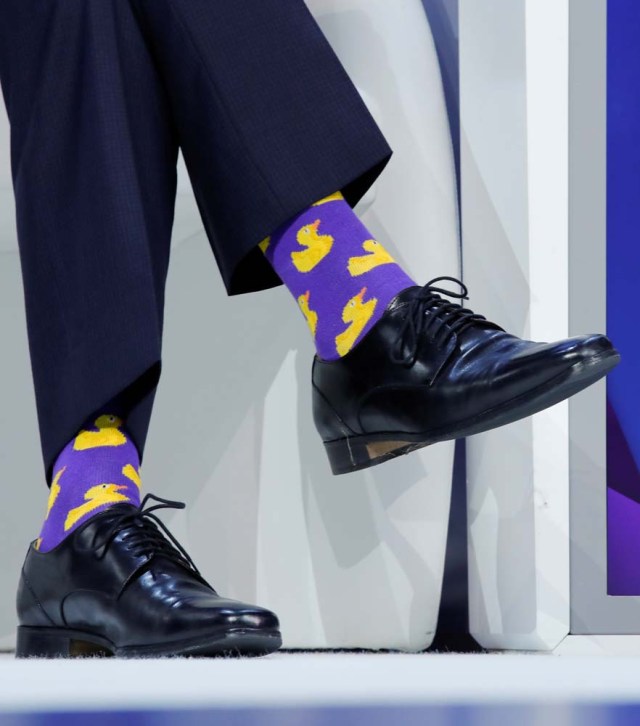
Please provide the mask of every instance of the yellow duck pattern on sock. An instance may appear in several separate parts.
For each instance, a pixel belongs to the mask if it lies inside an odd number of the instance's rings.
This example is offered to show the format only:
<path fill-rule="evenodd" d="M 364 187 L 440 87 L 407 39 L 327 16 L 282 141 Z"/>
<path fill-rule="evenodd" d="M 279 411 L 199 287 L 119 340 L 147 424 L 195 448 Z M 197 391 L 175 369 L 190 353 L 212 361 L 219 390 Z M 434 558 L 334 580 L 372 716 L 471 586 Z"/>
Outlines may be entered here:
<path fill-rule="evenodd" d="M 104 505 L 120 502 L 126 502 L 130 501 L 128 496 L 119 492 L 126 487 L 120 485 L 103 483 L 92 487 L 85 493 L 85 503 L 69 511 L 65 520 L 64 527 L 66 532 L 79 520 L 87 514 Z"/>
<path fill-rule="evenodd" d="M 342 313 L 342 321 L 349 325 L 343 332 L 337 335 L 335 339 L 336 349 L 339 355 L 343 356 L 351 350 L 361 332 L 362 332 L 373 315 L 378 301 L 375 297 L 365 302 L 364 299 L 367 289 L 365 286 L 361 291 L 347 302 Z"/>
<path fill-rule="evenodd" d="M 78 526 L 82 525 L 89 516 L 117 503 L 128 503 L 139 508 L 141 484 L 139 452 L 129 436 L 122 419 L 117 416 L 104 413 L 85 423 L 59 454 L 52 467 L 53 474 L 44 522 L 39 536 L 35 543 L 36 549 L 46 553 L 58 545 Z"/>
<path fill-rule="evenodd" d="M 258 247 L 260 248 L 263 253 L 266 253 L 271 241 L 271 237 L 269 236 L 263 240 L 259 243 Z"/>
<path fill-rule="evenodd" d="M 334 238 L 328 234 L 320 234 L 318 230 L 321 223 L 321 219 L 317 219 L 313 223 L 305 225 L 297 232 L 296 237 L 298 244 L 306 249 L 291 252 L 291 257 L 293 264 L 299 272 L 306 273 L 314 269 L 330 252 L 334 242 Z"/>
<path fill-rule="evenodd" d="M 259 244 L 260 249 L 295 299 L 312 333 L 318 357 L 324 360 L 334 360 L 348 353 L 377 322 L 397 293 L 416 284 L 402 269 L 381 243 L 374 238 L 346 201 L 341 192 L 336 192 L 317 201 L 282 224 Z"/>
<path fill-rule="evenodd" d="M 45 522 L 47 521 L 54 505 L 61 491 L 60 480 L 66 468 L 63 466 L 53 477 L 50 489 L 45 516 Z M 34 545 L 36 550 L 39 550 L 42 542 L 42 537 L 38 537 Z"/>
<path fill-rule="evenodd" d="M 318 320 L 318 316 L 317 312 L 309 308 L 310 291 L 308 291 L 298 297 L 298 302 L 301 310 L 314 337 L 316 332 Z"/>
<path fill-rule="evenodd" d="M 348 270 L 351 276 L 354 277 L 362 275 L 381 265 L 395 263 L 394 259 L 390 254 L 380 243 L 373 239 L 369 239 L 362 243 L 362 249 L 369 254 L 350 257 L 348 261 Z"/>
<path fill-rule="evenodd" d="M 47 519 L 61 491 L 60 480 L 66 468 L 67 467 L 62 467 L 55 475 L 52 481 L 50 492 L 48 500 L 46 514 L 44 519 Z"/>
<path fill-rule="evenodd" d="M 136 485 L 138 489 L 141 489 L 141 480 L 139 472 L 133 465 L 128 464 L 123 467 L 122 472 L 125 477 L 126 477 Z"/>
<path fill-rule="evenodd" d="M 331 194 L 316 202 L 311 206 L 317 207 L 330 202 L 344 200 L 344 198 L 341 192 L 336 192 Z"/>
<path fill-rule="evenodd" d="M 74 443 L 74 449 L 78 451 L 105 446 L 121 446 L 127 443 L 127 439 L 120 429 L 123 423 L 119 417 L 112 415 L 101 415 L 94 422 L 98 431 L 81 430 L 76 437 Z"/>

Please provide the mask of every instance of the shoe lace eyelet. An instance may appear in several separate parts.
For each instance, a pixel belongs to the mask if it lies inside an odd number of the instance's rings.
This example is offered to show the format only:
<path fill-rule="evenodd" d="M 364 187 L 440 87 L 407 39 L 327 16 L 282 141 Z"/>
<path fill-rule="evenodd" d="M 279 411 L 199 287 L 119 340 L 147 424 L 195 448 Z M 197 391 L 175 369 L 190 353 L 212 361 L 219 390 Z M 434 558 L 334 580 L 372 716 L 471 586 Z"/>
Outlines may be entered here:
<path fill-rule="evenodd" d="M 121 532 L 120 545 L 134 557 L 146 557 L 150 559 L 156 555 L 160 555 L 186 568 L 202 579 L 199 571 L 186 551 L 164 524 L 153 512 L 162 508 L 181 509 L 185 507 L 184 503 L 164 499 L 148 493 L 138 508 L 128 506 L 116 512 L 110 520 L 106 530 L 101 532 L 102 538 L 99 542 L 94 542 L 90 548 L 97 559 L 102 559 L 111 545 Z M 146 503 L 150 499 L 160 503 L 145 508 Z"/>
<path fill-rule="evenodd" d="M 391 350 L 393 362 L 414 365 L 423 343 L 439 348 L 446 346 L 452 337 L 469 326 L 482 321 L 487 322 L 483 316 L 479 315 L 457 303 L 445 300 L 441 294 L 460 300 L 468 300 L 468 290 L 462 281 L 447 275 L 430 280 L 407 304 L 405 316 Z M 441 281 L 450 281 L 460 286 L 460 293 L 435 286 Z"/>

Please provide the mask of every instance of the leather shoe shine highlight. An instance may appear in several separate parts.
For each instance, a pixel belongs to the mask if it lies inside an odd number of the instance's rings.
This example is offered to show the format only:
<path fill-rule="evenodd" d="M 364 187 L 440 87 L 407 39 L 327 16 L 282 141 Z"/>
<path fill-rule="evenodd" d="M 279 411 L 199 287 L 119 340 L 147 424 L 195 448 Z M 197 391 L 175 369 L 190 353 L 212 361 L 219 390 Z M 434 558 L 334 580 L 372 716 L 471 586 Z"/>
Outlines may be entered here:
<path fill-rule="evenodd" d="M 16 657 L 65 657 L 98 653 L 123 657 L 150 657 L 204 655 L 262 655 L 276 650 L 281 646 L 278 618 L 268 610 L 220 597 L 201 575 L 185 551 L 152 512 L 164 507 L 183 508 L 183 504 L 147 495 L 140 508 L 127 504 L 118 504 L 93 517 L 50 552 L 42 553 L 30 546 L 21 574 L 17 599 L 19 622 Z M 148 498 L 161 503 L 143 510 Z"/>
<path fill-rule="evenodd" d="M 588 335 L 546 344 L 519 339 L 491 322 L 456 303 L 443 299 L 439 293 L 458 299 L 467 299 L 467 287 L 455 278 L 439 277 L 422 286 L 406 288 L 392 301 L 382 317 L 353 350 L 339 360 L 325 361 L 315 356 L 312 375 L 314 420 L 325 446 L 334 475 L 372 466 L 433 443 L 465 437 L 513 422 L 560 402 L 599 380 L 621 360 L 619 354 L 605 335 Z M 461 292 L 449 291 L 434 285 L 444 279 L 460 285 Z"/>

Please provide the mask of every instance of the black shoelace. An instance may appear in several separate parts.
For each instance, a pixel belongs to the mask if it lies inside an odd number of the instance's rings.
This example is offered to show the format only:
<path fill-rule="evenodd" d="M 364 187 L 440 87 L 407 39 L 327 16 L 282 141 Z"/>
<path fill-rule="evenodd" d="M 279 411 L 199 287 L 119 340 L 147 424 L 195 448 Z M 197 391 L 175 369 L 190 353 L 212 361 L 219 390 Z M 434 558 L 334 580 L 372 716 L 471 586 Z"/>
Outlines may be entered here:
<path fill-rule="evenodd" d="M 153 556 L 160 555 L 188 569 L 201 578 L 200 572 L 186 551 L 161 520 L 152 512 L 162 509 L 185 509 L 185 503 L 164 499 L 152 494 L 146 494 L 139 507 L 132 511 L 130 507 L 121 508 L 117 505 L 108 510 L 111 516 L 107 525 L 98 531 L 99 540 L 93 542 L 91 549 L 101 551 L 98 558 L 103 559 L 114 540 L 123 529 L 128 530 L 123 540 L 134 556 Z M 150 499 L 159 503 L 145 508 L 146 504 Z"/>
<path fill-rule="evenodd" d="M 426 337 L 437 346 L 444 346 L 454 333 L 458 333 L 480 321 L 486 321 L 485 317 L 463 307 L 459 304 L 443 299 L 440 295 L 462 300 L 468 299 L 468 290 L 465 284 L 456 278 L 447 276 L 441 276 L 433 279 L 423 286 L 418 294 L 408 304 L 408 310 L 391 352 L 392 361 L 407 366 L 413 365 L 416 360 L 422 340 Z M 450 281 L 460 286 L 460 292 L 448 290 L 435 285 L 442 281 Z"/>

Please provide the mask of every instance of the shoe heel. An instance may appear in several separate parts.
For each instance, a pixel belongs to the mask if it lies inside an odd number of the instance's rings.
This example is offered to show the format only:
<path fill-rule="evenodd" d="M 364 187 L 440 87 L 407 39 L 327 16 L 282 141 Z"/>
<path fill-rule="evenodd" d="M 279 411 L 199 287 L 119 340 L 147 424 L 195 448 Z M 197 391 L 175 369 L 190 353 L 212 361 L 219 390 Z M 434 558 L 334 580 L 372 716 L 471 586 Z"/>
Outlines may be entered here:
<path fill-rule="evenodd" d="M 350 437 L 323 443 L 325 447 L 333 475 L 337 475 L 352 472 L 382 463 L 401 454 L 407 453 L 411 442 L 394 440 L 382 441 L 375 441 L 369 440 L 365 437 Z"/>
<path fill-rule="evenodd" d="M 63 658 L 71 656 L 72 639 L 54 628 L 19 626 L 17 630 L 16 658 L 23 658 L 34 657 L 41 658 Z"/>

